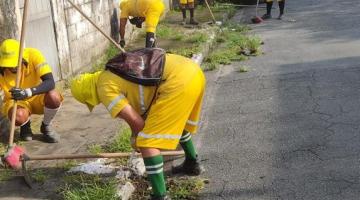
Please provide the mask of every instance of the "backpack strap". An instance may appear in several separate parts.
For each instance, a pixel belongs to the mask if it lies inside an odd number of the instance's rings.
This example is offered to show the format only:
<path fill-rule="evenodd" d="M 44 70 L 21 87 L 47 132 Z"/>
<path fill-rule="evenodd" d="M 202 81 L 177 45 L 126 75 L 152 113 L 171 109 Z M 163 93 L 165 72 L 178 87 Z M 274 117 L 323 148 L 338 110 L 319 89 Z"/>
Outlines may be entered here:
<path fill-rule="evenodd" d="M 160 75 L 160 80 L 156 86 L 156 88 L 154 94 L 150 103 L 148 107 L 145 111 L 141 116 L 144 118 L 142 119 L 146 119 L 148 112 L 150 109 L 157 95 L 157 92 L 160 85 L 162 81 L 166 81 L 164 80 L 162 80 L 164 70 L 165 66 L 166 60 L 166 55 L 162 61 L 163 62 L 162 64 L 164 67 L 162 67 L 161 76 Z"/>

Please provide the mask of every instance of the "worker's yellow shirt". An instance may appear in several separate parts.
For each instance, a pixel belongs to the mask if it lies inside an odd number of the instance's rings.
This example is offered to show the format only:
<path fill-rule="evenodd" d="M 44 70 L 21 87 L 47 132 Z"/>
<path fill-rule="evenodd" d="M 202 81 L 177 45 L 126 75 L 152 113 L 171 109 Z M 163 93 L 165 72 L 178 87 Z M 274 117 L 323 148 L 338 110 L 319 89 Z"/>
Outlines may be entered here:
<path fill-rule="evenodd" d="M 205 79 L 202 71 L 199 66 L 190 59 L 180 56 L 172 54 L 167 54 L 162 81 L 158 89 L 156 97 L 145 121 L 145 127 L 139 134 L 137 138 L 137 145 L 140 147 L 151 147 L 165 149 L 175 149 L 184 129 L 193 133 L 196 131 L 200 115 L 202 99 L 205 86 Z M 141 116 L 149 106 L 153 97 L 156 87 L 142 86 L 128 81 L 116 75 L 109 71 L 104 71 L 99 77 L 97 84 L 97 91 L 100 102 L 105 106 L 110 113 L 112 117 L 117 117 L 121 110 L 127 105 L 131 105 Z"/>
<path fill-rule="evenodd" d="M 120 13 L 120 18 L 128 18 L 129 16 L 136 17 L 145 17 L 145 21 L 146 29 L 147 32 L 155 32 L 157 24 L 158 24 L 160 18 L 164 11 L 165 6 L 164 5 L 162 1 L 163 0 L 122 0 L 120 4 L 121 14 Z"/>
<path fill-rule="evenodd" d="M 22 65 L 22 73 L 21 77 L 20 88 L 29 88 L 38 86 L 42 82 L 40 77 L 48 73 L 52 73 L 51 67 L 47 63 L 44 57 L 40 51 L 36 49 L 32 48 L 24 48 L 23 58 L 28 62 L 28 66 Z M 6 70 L 4 76 L 0 75 L 0 88 L 4 91 L 5 95 L 5 101 L 11 99 L 11 93 L 8 91 L 12 88 L 16 86 L 16 74 Z"/>

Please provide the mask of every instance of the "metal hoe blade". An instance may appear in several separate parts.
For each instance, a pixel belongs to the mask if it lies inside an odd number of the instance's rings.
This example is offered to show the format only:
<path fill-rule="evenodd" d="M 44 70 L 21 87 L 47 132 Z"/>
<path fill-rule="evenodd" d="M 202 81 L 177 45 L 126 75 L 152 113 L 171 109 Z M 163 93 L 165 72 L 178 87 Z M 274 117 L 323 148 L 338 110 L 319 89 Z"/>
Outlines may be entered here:
<path fill-rule="evenodd" d="M 28 156 L 24 154 L 24 155 L 21 156 L 22 168 L 22 174 L 24 178 L 25 183 L 26 183 L 29 188 L 32 188 L 32 183 L 30 175 L 28 173 L 26 165 L 26 161 L 30 158 Z"/>

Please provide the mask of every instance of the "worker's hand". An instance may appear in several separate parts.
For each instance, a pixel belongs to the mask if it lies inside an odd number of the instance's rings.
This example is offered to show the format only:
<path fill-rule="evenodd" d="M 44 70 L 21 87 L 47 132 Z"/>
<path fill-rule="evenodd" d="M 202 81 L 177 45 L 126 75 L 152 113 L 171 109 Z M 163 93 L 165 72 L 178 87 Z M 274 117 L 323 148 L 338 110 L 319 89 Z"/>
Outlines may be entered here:
<path fill-rule="evenodd" d="M 120 40 L 120 42 L 119 43 L 122 48 L 124 48 L 126 43 L 125 44 L 125 40 Z"/>
<path fill-rule="evenodd" d="M 10 89 L 9 92 L 11 93 L 12 97 L 12 99 L 17 100 L 23 100 L 32 96 L 32 92 L 30 88 L 24 89 L 13 87 L 15 88 Z"/>

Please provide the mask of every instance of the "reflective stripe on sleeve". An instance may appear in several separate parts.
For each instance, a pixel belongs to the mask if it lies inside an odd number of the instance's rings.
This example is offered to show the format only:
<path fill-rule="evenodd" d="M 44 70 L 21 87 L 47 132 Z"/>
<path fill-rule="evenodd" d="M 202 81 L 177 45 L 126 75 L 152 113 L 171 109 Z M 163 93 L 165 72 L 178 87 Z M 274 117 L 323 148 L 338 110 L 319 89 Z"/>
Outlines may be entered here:
<path fill-rule="evenodd" d="M 107 109 L 110 113 L 112 109 L 119 101 L 121 101 L 124 97 L 125 99 L 124 95 L 121 94 L 118 96 L 108 105 Z"/>

